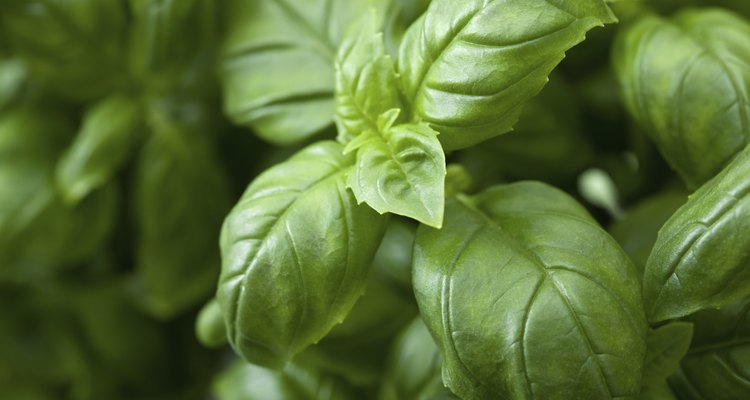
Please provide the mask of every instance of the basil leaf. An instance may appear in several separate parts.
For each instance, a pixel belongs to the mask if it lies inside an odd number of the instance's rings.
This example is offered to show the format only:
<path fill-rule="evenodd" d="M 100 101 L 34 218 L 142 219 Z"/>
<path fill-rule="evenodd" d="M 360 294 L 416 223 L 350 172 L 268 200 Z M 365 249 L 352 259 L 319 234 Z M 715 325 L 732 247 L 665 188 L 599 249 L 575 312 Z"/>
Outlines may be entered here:
<path fill-rule="evenodd" d="M 30 74 L 37 81 L 75 99 L 91 99 L 105 94 L 118 84 L 124 75 L 124 69 L 120 61 L 127 20 L 127 14 L 121 0 L 36 1 L 32 0 L 10 0 L 0 3 L 0 36 L 7 40 L 17 56 L 26 62 Z"/>
<path fill-rule="evenodd" d="M 691 342 L 693 330 L 692 324 L 678 321 L 660 327 L 651 331 L 648 337 L 646 355 L 643 368 L 643 386 L 656 387 L 666 382 L 667 377 L 679 369 L 679 363 L 688 351 Z"/>
<path fill-rule="evenodd" d="M 216 2 L 208 0 L 188 0 L 178 1 L 152 0 L 128 0 L 133 17 L 129 31 L 129 59 L 132 72 L 142 81 L 147 81 L 153 86 L 171 87 L 177 82 L 171 82 L 185 77 L 185 70 L 190 71 L 197 58 L 204 55 L 212 54 L 218 34 L 218 9 Z"/>
<path fill-rule="evenodd" d="M 227 344 L 227 339 L 226 328 L 224 324 L 224 319 L 219 305 L 216 299 L 211 299 L 201 310 L 196 320 L 196 336 L 203 345 L 210 348 L 217 348 Z"/>
<path fill-rule="evenodd" d="M 139 144 L 144 133 L 141 110 L 136 100 L 121 95 L 113 95 L 96 104 L 86 114 L 81 129 L 70 147 L 60 160 L 56 170 L 56 177 L 62 195 L 69 203 L 76 204 L 93 190 L 108 182 L 116 172 L 128 159 L 135 147 Z"/>
<path fill-rule="evenodd" d="M 566 51 L 584 39 L 584 34 L 593 27 L 617 21 L 603 0 L 591 0 L 561 3 L 556 1 L 534 0 L 493 1 L 471 0 L 458 2 L 451 0 L 433 0 L 428 10 L 408 31 L 401 46 L 398 67 L 408 102 L 412 104 L 415 117 L 429 123 L 436 130 L 441 133 L 440 140 L 446 150 L 465 148 L 511 130 L 526 102 L 540 91 L 547 81 L 547 76 L 563 58 Z"/>
<path fill-rule="evenodd" d="M 681 206 L 687 201 L 687 193 L 674 189 L 661 192 L 637 203 L 626 210 L 625 218 L 615 221 L 609 228 L 609 232 L 618 242 L 629 256 L 642 277 L 649 256 L 657 239 L 658 231 L 675 212 Z"/>
<path fill-rule="evenodd" d="M 332 377 L 310 370 L 291 364 L 280 372 L 237 361 L 221 374 L 215 382 L 213 391 L 217 400 L 350 400 L 358 397 L 347 385 Z"/>
<path fill-rule="evenodd" d="M 298 143 L 330 126 L 334 115 L 334 56 L 348 26 L 368 9 L 370 2 L 359 0 L 313 0 L 304 2 L 285 0 L 262 0 L 256 1 L 230 0 L 226 7 L 228 28 L 223 47 L 222 71 L 225 111 L 235 123 L 252 127 L 261 138 L 276 144 Z M 387 4 L 386 0 L 379 0 L 372 3 L 382 10 Z"/>
<path fill-rule="evenodd" d="M 355 137 L 364 134 L 377 134 L 380 130 L 377 121 L 378 117 L 390 110 L 403 108 L 398 87 L 398 81 L 393 60 L 386 52 L 383 40 L 383 34 L 378 32 L 380 24 L 376 10 L 372 9 L 354 25 L 354 29 L 345 37 L 339 48 L 335 63 L 335 79 L 336 121 L 338 129 L 338 140 L 345 144 Z"/>
<path fill-rule="evenodd" d="M 117 199 L 113 187 L 109 187 L 75 207 L 67 207 L 57 194 L 52 177 L 54 164 L 72 128 L 67 118 L 50 110 L 19 107 L 0 114 L 0 262 L 3 266 L 0 273 L 4 278 L 32 280 L 48 273 L 54 268 L 72 265 L 83 260 L 99 249 L 111 230 Z M 38 112 L 47 116 L 40 120 Z"/>
<path fill-rule="evenodd" d="M 342 145 L 327 141 L 314 144 L 304 149 L 288 160 L 266 171 L 253 182 L 225 221 L 221 238 L 223 261 L 218 293 L 218 300 L 227 323 L 229 340 L 235 350 L 247 360 L 260 365 L 279 367 L 300 351 L 323 338 L 350 310 L 365 287 L 371 263 L 383 234 L 385 219 L 366 206 L 358 206 L 354 197 L 345 187 L 345 174 L 353 160 L 342 155 Z"/>
<path fill-rule="evenodd" d="M 398 339 L 394 342 L 385 376 L 379 392 L 378 400 L 428 400 L 440 395 L 451 395 L 446 398 L 455 398 L 450 391 L 443 386 L 440 373 L 442 361 L 437 347 L 427 328 L 421 318 L 416 318 L 402 333 Z"/>
<path fill-rule="evenodd" d="M 133 195 L 137 234 L 136 272 L 133 289 L 137 299 L 147 312 L 161 318 L 171 317 L 206 299 L 214 288 L 214 283 L 219 271 L 219 252 L 214 240 L 219 234 L 222 219 L 229 207 L 229 191 L 226 179 L 214 153 L 213 144 L 197 126 L 187 125 L 187 122 L 161 111 L 151 111 L 151 126 L 152 132 L 139 154 L 134 179 Z"/>
<path fill-rule="evenodd" d="M 295 362 L 306 363 L 344 378 L 348 381 L 359 386 L 375 385 L 380 379 L 385 366 L 388 349 L 395 335 L 418 314 L 410 285 L 405 289 L 399 275 L 405 270 L 410 273 L 414 232 L 397 219 L 389 219 L 386 233 L 373 261 L 373 265 L 364 295 L 356 303 L 342 323 L 336 326 L 318 343 L 312 346 L 295 358 Z"/>
<path fill-rule="evenodd" d="M 750 272 L 748 268 L 750 236 L 737 233 L 750 231 L 750 183 L 747 178 L 750 174 L 750 150 L 744 150 L 718 175 L 704 185 L 690 197 L 686 204 L 677 211 L 661 229 L 646 266 L 644 278 L 644 298 L 649 321 L 654 322 L 681 317 L 702 309 L 726 306 L 750 295 Z"/>
<path fill-rule="evenodd" d="M 615 67 L 627 108 L 635 119 L 651 136 L 666 159 L 689 187 L 696 188 L 720 171 L 750 140 L 750 23 L 732 13 L 718 9 L 708 10 L 687 10 L 668 20 L 652 15 L 645 15 L 623 31 L 615 44 L 613 55 Z"/>
<path fill-rule="evenodd" d="M 377 16 L 374 11 L 364 17 L 359 30 L 355 30 L 344 40 L 337 59 L 336 89 L 337 123 L 339 127 L 339 140 L 348 144 L 344 152 L 357 150 L 357 161 L 347 183 L 360 203 L 364 202 L 380 213 L 389 212 L 413 218 L 429 225 L 439 227 L 442 222 L 444 198 L 445 159 L 436 133 L 426 125 L 392 125 L 397 121 L 402 108 L 396 75 L 391 57 L 386 55 L 382 35 L 377 33 Z"/>
<path fill-rule="evenodd" d="M 420 312 L 438 344 L 444 359 L 443 379 L 447 386 L 461 398 L 554 399 L 634 397 L 639 393 L 646 332 L 637 273 L 621 249 L 571 197 L 542 183 L 523 182 L 494 188 L 472 198 L 461 198 L 448 201 L 444 228 L 440 231 L 422 226 L 418 229 L 414 258 L 414 286 Z"/>
<path fill-rule="evenodd" d="M 714 399 L 719 400 L 742 399 L 750 396 L 750 338 L 750 301 L 746 300 L 721 310 L 704 310 L 688 318 L 695 326 L 694 339 L 690 350 L 682 362 L 680 372 L 669 379 L 670 384 L 680 399 Z"/>
<path fill-rule="evenodd" d="M 27 72 L 25 66 L 20 60 L 13 58 L 7 58 L 0 56 L 0 112 L 15 103 L 18 99 L 26 82 L 26 78 Z"/>
<path fill-rule="evenodd" d="M 457 153 L 458 160 L 470 171 L 472 176 L 483 186 L 495 184 L 499 181 L 513 181 L 531 179 L 562 185 L 570 185 L 593 162 L 595 150 L 587 138 L 580 107 L 570 94 L 574 89 L 562 76 L 553 74 L 550 81 L 538 95 L 530 100 L 524 108 L 513 131 Z"/>
<path fill-rule="evenodd" d="M 437 133 L 425 124 L 409 124 L 387 128 L 357 149 L 357 160 L 347 182 L 347 187 L 351 188 L 359 202 L 364 202 L 380 213 L 390 212 L 416 219 L 425 224 L 438 228 L 442 225 L 444 204 L 444 181 L 446 173 L 445 157 L 437 137 Z"/>

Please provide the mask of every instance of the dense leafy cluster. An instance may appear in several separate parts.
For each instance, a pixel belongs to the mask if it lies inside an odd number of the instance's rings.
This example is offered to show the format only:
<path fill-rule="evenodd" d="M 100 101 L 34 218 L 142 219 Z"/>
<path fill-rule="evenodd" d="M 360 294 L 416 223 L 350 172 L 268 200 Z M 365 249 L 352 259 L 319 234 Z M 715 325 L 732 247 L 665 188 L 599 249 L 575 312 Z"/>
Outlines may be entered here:
<path fill-rule="evenodd" d="M 0 399 L 434 400 L 547 399 L 750 399 L 750 6 L 742 0 L 654 0 L 650 2 L 589 0 L 3 0 L 0 13 Z"/>

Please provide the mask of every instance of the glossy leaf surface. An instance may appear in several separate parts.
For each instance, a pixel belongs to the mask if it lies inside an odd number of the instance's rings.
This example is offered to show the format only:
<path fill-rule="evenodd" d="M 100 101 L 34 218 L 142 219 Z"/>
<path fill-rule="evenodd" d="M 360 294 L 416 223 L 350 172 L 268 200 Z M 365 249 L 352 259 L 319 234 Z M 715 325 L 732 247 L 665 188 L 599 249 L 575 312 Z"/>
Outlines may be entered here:
<path fill-rule="evenodd" d="M 614 62 L 626 106 L 639 124 L 648 132 L 672 167 L 690 187 L 698 187 L 721 170 L 750 140 L 750 23 L 731 12 L 718 9 L 694 10 L 682 11 L 670 20 L 651 15 L 642 17 L 623 31 L 613 49 Z"/>
<path fill-rule="evenodd" d="M 522 399 L 620 398 L 634 397 L 639 393 L 646 332 L 637 273 L 621 249 L 571 197 L 547 185 L 530 182 L 494 187 L 475 197 L 450 200 L 446 208 L 446 222 L 442 230 L 420 227 L 415 248 L 414 287 L 421 314 L 438 344 L 444 359 L 443 380 L 458 396 L 467 399 L 503 398 Z"/>
<path fill-rule="evenodd" d="M 649 320 L 655 322 L 687 315 L 702 309 L 726 306 L 750 295 L 750 236 L 740 233 L 750 231 L 750 172 L 750 151 L 746 150 L 741 153 L 721 173 L 705 184 L 689 198 L 688 202 L 675 213 L 661 229 L 646 267 L 644 278 L 644 299 Z"/>
<path fill-rule="evenodd" d="M 394 217 L 389 219 L 385 235 L 375 257 L 365 291 L 341 324 L 336 326 L 318 343 L 310 347 L 294 360 L 303 363 L 307 363 L 324 371 L 343 377 L 348 381 L 361 386 L 373 385 L 380 380 L 385 366 L 389 347 L 395 335 L 417 315 L 417 308 L 409 282 L 402 282 L 401 277 L 404 272 L 410 275 L 414 232 L 405 222 Z"/>
<path fill-rule="evenodd" d="M 525 0 L 503 1 L 469 0 L 465 1 L 433 0 L 428 10 L 408 31 L 401 46 L 398 64 L 407 101 L 412 105 L 414 116 L 431 124 L 434 129 L 441 133 L 440 141 L 447 150 L 464 148 L 511 130 L 526 102 L 540 91 L 547 81 L 548 75 L 563 58 L 566 51 L 584 39 L 584 34 L 593 27 L 617 21 L 603 0 L 583 0 L 564 2 L 553 0 Z"/>
<path fill-rule="evenodd" d="M 345 187 L 345 173 L 353 160 L 342 155 L 342 146 L 334 142 L 320 142 L 304 149 L 288 160 L 266 171 L 253 182 L 225 221 L 221 239 L 223 262 L 218 294 L 218 299 L 226 320 L 230 342 L 236 351 L 249 361 L 263 365 L 279 367 L 301 350 L 320 340 L 338 323 L 342 321 L 364 289 L 371 263 L 382 237 L 385 219 L 367 206 L 358 206 L 354 197 Z"/>

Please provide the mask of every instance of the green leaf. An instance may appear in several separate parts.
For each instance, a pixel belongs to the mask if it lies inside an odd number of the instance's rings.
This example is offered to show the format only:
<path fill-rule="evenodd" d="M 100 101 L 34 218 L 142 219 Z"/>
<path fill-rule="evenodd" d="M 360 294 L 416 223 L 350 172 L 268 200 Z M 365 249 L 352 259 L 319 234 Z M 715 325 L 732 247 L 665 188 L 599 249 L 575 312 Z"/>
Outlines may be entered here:
<path fill-rule="evenodd" d="M 352 30 L 344 39 L 339 48 L 335 63 L 336 83 L 335 87 L 336 111 L 336 119 L 339 141 L 345 144 L 354 138 L 368 133 L 379 134 L 378 117 L 390 110 L 403 108 L 398 87 L 398 81 L 393 60 L 386 52 L 383 40 L 383 34 L 378 32 L 379 24 L 377 11 L 372 9 L 354 25 Z"/>
<path fill-rule="evenodd" d="M 687 193 L 681 190 L 671 189 L 656 194 L 641 201 L 626 210 L 624 218 L 616 221 L 609 227 L 610 234 L 615 238 L 632 260 L 642 276 L 649 256 L 657 239 L 658 231 L 677 209 L 687 201 Z"/>
<path fill-rule="evenodd" d="M 375 385 L 380 379 L 385 366 L 388 349 L 395 335 L 417 315 L 416 305 L 410 285 L 402 281 L 400 276 L 404 272 L 410 274 L 414 231 L 395 218 L 389 220 L 386 233 L 373 261 L 373 265 L 364 295 L 356 303 L 342 323 L 336 326 L 320 341 L 295 358 L 295 362 L 306 363 L 345 378 L 350 382 L 359 386 Z"/>
<path fill-rule="evenodd" d="M 341 322 L 364 290 L 370 265 L 383 235 L 385 218 L 365 206 L 358 206 L 354 197 L 345 187 L 345 175 L 353 160 L 342 155 L 342 145 L 325 140 L 307 147 L 288 160 L 266 171 L 252 183 L 225 221 L 221 238 L 223 261 L 217 296 L 227 323 L 229 340 L 235 350 L 247 360 L 260 365 L 279 367 L 300 351 L 323 338 L 336 324 Z"/>
<path fill-rule="evenodd" d="M 36 81 L 75 99 L 91 99 L 105 94 L 119 83 L 125 72 L 121 62 L 127 19 L 126 7 L 118 0 L 37 1 L 33 0 L 8 0 L 0 3 L 0 36 L 10 44 L 15 54 L 25 62 L 31 75 Z"/>
<path fill-rule="evenodd" d="M 168 75 L 173 75 L 173 79 L 180 76 L 180 72 L 188 68 L 197 56 L 210 50 L 216 45 L 218 19 L 216 2 L 209 0 L 187 0 L 179 1 L 157 0 L 129 0 L 130 8 L 134 19 L 130 28 L 130 68 L 142 79 L 152 80 L 158 78 L 169 79 Z"/>
<path fill-rule="evenodd" d="M 276 144 L 298 143 L 332 125 L 335 111 L 334 102 L 334 57 L 348 27 L 371 6 L 369 1 L 331 0 L 292 1 L 288 0 L 260 0 L 256 1 L 230 0 L 225 7 L 228 16 L 226 37 L 223 44 L 222 71 L 225 111 L 235 123 L 252 127 L 261 138 Z M 382 10 L 389 3 L 384 0 L 371 2 Z"/>
<path fill-rule="evenodd" d="M 614 64 L 627 108 L 638 123 L 647 131 L 671 166 L 691 188 L 696 188 L 719 172 L 750 140 L 750 23 L 730 12 L 718 9 L 704 10 L 685 10 L 669 20 L 647 14 L 625 29 L 617 39 L 613 52 Z"/>
<path fill-rule="evenodd" d="M 212 299 L 203 307 L 198 315 L 196 322 L 196 336 L 203 345 L 210 348 L 217 348 L 227 344 L 227 340 L 226 327 L 224 323 L 224 319 L 219 305 L 216 299 Z"/>
<path fill-rule="evenodd" d="M 583 170 L 591 165 L 596 150 L 588 140 L 580 106 L 570 95 L 575 89 L 562 76 L 553 73 L 549 82 L 540 93 L 526 104 L 513 131 L 457 153 L 458 159 L 480 183 L 480 187 L 495 184 L 499 181 L 539 180 L 560 186 L 571 185 Z"/>
<path fill-rule="evenodd" d="M 681 322 L 677 321 L 660 327 L 651 331 L 648 337 L 646 355 L 643 368 L 643 386 L 654 387 L 658 386 L 666 382 L 667 377 L 679 369 L 679 363 L 686 354 L 690 346 L 693 332 L 693 327 L 691 323 Z"/>
<path fill-rule="evenodd" d="M 56 173 L 57 182 L 65 200 L 72 204 L 76 204 L 93 190 L 109 182 L 120 167 L 127 162 L 129 157 L 144 135 L 143 115 L 137 101 L 126 96 L 113 95 L 97 103 L 86 113 L 81 129 L 68 150 L 64 153 L 57 166 Z"/>
<path fill-rule="evenodd" d="M 437 347 L 427 328 L 421 318 L 416 318 L 402 333 L 393 345 L 388 366 L 380 388 L 378 400 L 429 400 L 441 394 L 452 395 L 450 391 L 443 386 L 440 373 L 442 361 Z"/>
<path fill-rule="evenodd" d="M 137 233 L 136 272 L 133 289 L 137 300 L 149 314 L 163 318 L 172 317 L 207 299 L 215 284 L 219 271 L 219 252 L 215 243 L 220 231 L 222 219 L 230 206 L 229 188 L 211 142 L 199 124 L 193 125 L 161 111 L 152 110 L 151 125 L 152 132 L 138 156 L 133 191 Z"/>
<path fill-rule="evenodd" d="M 646 325 L 642 310 L 640 287 L 636 271 L 616 242 L 606 234 L 577 202 L 563 192 L 541 183 L 523 182 L 494 188 L 474 197 L 449 200 L 446 209 L 446 221 L 442 231 L 420 226 L 415 240 L 414 287 L 421 314 L 437 342 L 443 357 L 443 380 L 452 391 L 463 399 L 586 399 L 635 397 L 641 389 L 641 369 L 646 347 Z"/>
<path fill-rule="evenodd" d="M 349 400 L 359 398 L 348 386 L 335 378 L 316 371 L 303 368 L 293 364 L 288 365 L 282 372 L 267 369 L 251 364 L 246 364 L 240 361 L 236 361 L 225 371 L 220 374 L 214 383 L 213 393 L 217 400 Z"/>
<path fill-rule="evenodd" d="M 696 191 L 689 199 L 667 222 L 659 232 L 657 240 L 646 266 L 644 278 L 644 299 L 649 320 L 655 322 L 681 317 L 702 309 L 727 306 L 750 295 L 750 271 L 748 264 L 750 257 L 750 236 L 740 233 L 750 231 L 750 182 L 747 178 L 750 174 L 750 150 L 744 150 L 719 174 Z"/>
<path fill-rule="evenodd" d="M 397 125 L 382 132 L 380 136 L 363 144 L 357 151 L 356 165 L 349 174 L 347 185 L 354 193 L 359 203 L 364 202 L 380 213 L 389 212 L 413 218 L 425 224 L 438 228 L 442 225 L 444 204 L 444 181 L 446 173 L 445 158 L 435 131 L 425 124 Z"/>
<path fill-rule="evenodd" d="M 111 230 L 117 202 L 116 194 L 113 187 L 106 188 L 75 207 L 67 207 L 57 194 L 52 177 L 55 162 L 72 128 L 67 119 L 60 114 L 47 109 L 15 108 L 0 115 L 0 266 L 0 276 L 23 280 L 34 280 L 36 275 L 49 273 L 50 268 L 68 266 L 81 261 L 99 249 Z"/>
<path fill-rule="evenodd" d="M 700 311 L 687 319 L 695 325 L 695 331 L 691 349 L 681 363 L 681 370 L 670 378 L 670 384 L 680 399 L 693 400 L 725 400 L 744 399 L 750 397 L 750 300 L 747 299 L 724 309 Z"/>
<path fill-rule="evenodd" d="M 525 103 L 539 92 L 548 80 L 547 76 L 563 58 L 566 51 L 584 39 L 584 34 L 593 27 L 617 21 L 603 0 L 592 0 L 569 2 L 538 0 L 488 0 L 433 0 L 427 12 L 411 26 L 402 43 L 398 64 L 407 100 L 413 107 L 414 117 L 426 121 L 441 134 L 440 141 L 447 150 L 469 147 L 489 138 L 509 131 L 516 121 Z"/>

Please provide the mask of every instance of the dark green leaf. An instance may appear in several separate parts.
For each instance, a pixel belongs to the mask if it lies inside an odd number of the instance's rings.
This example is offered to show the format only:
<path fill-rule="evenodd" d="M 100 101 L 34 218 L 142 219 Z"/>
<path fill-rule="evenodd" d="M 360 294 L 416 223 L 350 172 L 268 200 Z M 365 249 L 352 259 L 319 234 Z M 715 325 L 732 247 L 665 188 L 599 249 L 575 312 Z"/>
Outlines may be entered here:
<path fill-rule="evenodd" d="M 643 368 L 643 386 L 656 387 L 666 382 L 666 378 L 673 373 L 679 368 L 679 363 L 686 354 L 690 346 L 693 330 L 692 324 L 684 322 L 673 322 L 651 331 L 648 337 L 646 355 Z"/>
<path fill-rule="evenodd" d="M 750 295 L 750 236 L 742 233 L 750 231 L 750 168 L 750 150 L 744 150 L 721 173 L 705 184 L 673 215 L 659 232 L 658 238 L 647 264 L 644 277 L 644 299 L 649 320 L 655 322 L 681 317 L 702 309 L 726 306 Z"/>
<path fill-rule="evenodd" d="M 401 46 L 398 69 L 401 74 L 408 102 L 412 104 L 415 117 L 430 123 L 440 134 L 441 143 L 448 150 L 468 147 L 510 130 L 518 118 L 524 104 L 541 90 L 553 68 L 563 59 L 565 51 L 582 41 L 585 33 L 593 27 L 617 21 L 603 0 L 567 2 L 540 0 L 489 1 L 485 0 L 433 0 L 426 14 L 409 29 Z"/>
<path fill-rule="evenodd" d="M 76 204 L 93 190 L 107 183 L 117 171 L 120 166 L 126 162 L 134 149 L 140 142 L 145 133 L 145 128 L 140 106 L 136 100 L 125 96 L 113 95 L 99 102 L 88 111 L 84 119 L 82 127 L 71 146 L 59 161 L 56 171 L 57 182 L 64 198 L 69 203 Z"/>
<path fill-rule="evenodd" d="M 30 73 L 39 82 L 54 88 L 69 96 L 79 99 L 88 99 L 105 94 L 120 82 L 125 72 L 121 62 L 127 17 L 126 7 L 121 0 L 38 1 L 34 0 L 8 0 L 0 3 L 0 36 L 7 40 L 14 51 L 27 65 Z"/>
<path fill-rule="evenodd" d="M 698 187 L 721 170 L 750 140 L 750 24 L 733 13 L 718 9 L 706 10 L 687 10 L 670 19 L 664 19 L 654 15 L 645 15 L 623 31 L 614 47 L 614 63 L 627 108 L 636 120 L 651 136 L 669 163 L 690 187 Z"/>
<path fill-rule="evenodd" d="M 609 228 L 610 234 L 617 240 L 634 263 L 640 274 L 642 276 L 648 258 L 656 241 L 658 232 L 663 225 L 675 212 L 681 206 L 687 201 L 687 193 L 681 190 L 674 189 L 662 192 L 645 199 L 626 210 L 624 218 L 616 221 Z"/>
<path fill-rule="evenodd" d="M 156 111 L 152 113 L 151 127 L 152 133 L 140 153 L 135 176 L 134 198 L 138 232 L 135 291 L 138 300 L 150 314 L 160 317 L 171 317 L 208 298 L 219 272 L 219 251 L 216 243 L 222 220 L 230 205 L 228 186 L 215 154 L 212 143 L 200 127 Z"/>
<path fill-rule="evenodd" d="M 111 230 L 117 198 L 113 187 L 108 187 L 75 207 L 67 207 L 57 194 L 52 177 L 55 162 L 72 127 L 59 115 L 44 109 L 17 108 L 0 115 L 0 259 L 3 267 L 0 273 L 4 277 L 13 276 L 22 280 L 29 279 L 38 273 L 44 274 L 49 268 L 74 264 L 86 258 L 99 248 Z M 15 263 L 19 263 L 18 271 L 10 267 Z M 38 113 L 46 114 L 46 118 L 40 118 Z"/>
<path fill-rule="evenodd" d="M 640 391 L 641 371 L 646 345 L 646 328 L 637 273 L 621 249 L 574 200 L 562 192 L 541 183 L 523 182 L 493 188 L 475 197 L 450 200 L 446 207 L 446 222 L 442 231 L 420 226 L 415 247 L 414 276 L 415 292 L 422 316 L 437 341 L 444 359 L 443 381 L 463 399 L 582 399 L 635 397 Z"/>
<path fill-rule="evenodd" d="M 680 372 L 670 378 L 670 384 L 680 399 L 691 400 L 732 400 L 750 398 L 750 300 L 745 300 L 724 309 L 702 311 L 687 319 L 695 325 L 695 331 L 692 346 L 682 363 Z"/>
<path fill-rule="evenodd" d="M 398 339 L 394 342 L 387 370 L 381 386 L 378 400 L 431 400 L 440 394 L 453 395 L 443 385 L 440 372 L 442 361 L 437 347 L 427 328 L 421 318 L 417 318 L 406 328 Z"/>
<path fill-rule="evenodd" d="M 336 324 L 342 321 L 364 289 L 372 260 L 382 237 L 385 219 L 368 207 L 357 205 L 354 196 L 344 188 L 346 172 L 353 160 L 342 155 L 342 145 L 332 142 L 320 142 L 304 149 L 287 161 L 272 168 L 261 175 L 253 182 L 225 221 L 221 239 L 223 262 L 218 294 L 218 299 L 226 319 L 230 343 L 244 358 L 257 364 L 279 367 L 300 351 L 324 337 Z"/>

